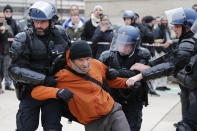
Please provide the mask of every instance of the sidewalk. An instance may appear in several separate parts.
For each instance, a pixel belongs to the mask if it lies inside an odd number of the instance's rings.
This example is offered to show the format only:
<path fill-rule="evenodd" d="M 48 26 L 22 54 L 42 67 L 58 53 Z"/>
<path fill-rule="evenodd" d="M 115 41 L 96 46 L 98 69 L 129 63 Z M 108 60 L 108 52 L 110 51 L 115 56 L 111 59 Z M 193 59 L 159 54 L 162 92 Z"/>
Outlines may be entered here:
<path fill-rule="evenodd" d="M 162 92 L 158 92 L 160 95 L 160 97 L 154 96 L 149 96 L 149 106 L 144 108 L 143 111 L 143 121 L 141 131 L 175 131 L 175 128 L 173 127 L 173 123 L 178 122 L 181 118 L 181 108 L 179 96 L 177 94 L 178 90 L 177 85 L 176 85 L 171 84 L 171 85 L 167 86 L 171 88 L 171 91 Z M 18 107 L 19 102 L 15 96 L 15 92 L 11 91 L 5 91 L 5 93 L 0 95 L 0 121 L 1 119 L 0 126 L 0 130 L 3 131 L 14 131 L 16 127 L 16 118 L 15 118 Z M 81 125 L 77 123 L 73 122 L 72 124 L 68 124 L 67 119 L 63 118 L 62 121 L 63 127 L 63 131 L 84 131 L 84 127 Z M 39 125 L 38 131 L 42 131 L 42 127 L 40 126 Z"/>

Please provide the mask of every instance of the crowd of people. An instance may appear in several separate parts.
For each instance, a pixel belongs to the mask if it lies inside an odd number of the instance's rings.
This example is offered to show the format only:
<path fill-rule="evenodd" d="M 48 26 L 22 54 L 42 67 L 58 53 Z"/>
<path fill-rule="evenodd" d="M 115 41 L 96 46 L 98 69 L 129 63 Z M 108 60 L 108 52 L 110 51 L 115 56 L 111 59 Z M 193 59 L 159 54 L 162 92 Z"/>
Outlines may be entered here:
<path fill-rule="evenodd" d="M 197 5 L 195 4 L 190 8 L 181 8 L 173 9 L 170 22 L 167 15 L 154 17 L 150 15 L 141 18 L 138 13 L 131 10 L 125 10 L 122 16 L 124 25 L 119 26 L 115 26 L 111 23 L 108 15 L 104 13 L 103 7 L 99 5 L 94 6 L 88 21 L 81 17 L 79 13 L 79 8 L 76 4 L 71 6 L 69 19 L 62 23 L 58 20 L 58 13 L 55 6 L 51 2 L 39 1 L 33 4 L 29 9 L 29 19 L 24 22 L 21 27 L 12 17 L 13 10 L 10 5 L 6 5 L 0 15 L 0 82 L 4 81 L 5 90 L 15 90 L 17 98 L 20 102 L 18 111 L 16 115 L 17 131 L 34 131 L 38 128 L 40 111 L 41 113 L 41 121 L 44 131 L 62 131 L 61 117 L 66 117 L 71 121 L 75 121 L 84 125 L 86 131 L 122 131 L 140 131 L 143 117 L 142 112 L 144 106 L 148 106 L 148 93 L 160 96 L 155 90 L 171 90 L 167 86 L 167 76 L 173 75 L 176 78 L 181 90 L 180 96 L 182 105 L 182 120 L 175 124 L 176 131 L 197 131 L 197 118 L 195 114 L 197 107 L 197 70 L 197 55 L 197 38 L 194 36 L 197 31 Z M 0 94 L 5 92 L 0 84 Z M 15 88 L 12 88 L 12 83 Z"/>

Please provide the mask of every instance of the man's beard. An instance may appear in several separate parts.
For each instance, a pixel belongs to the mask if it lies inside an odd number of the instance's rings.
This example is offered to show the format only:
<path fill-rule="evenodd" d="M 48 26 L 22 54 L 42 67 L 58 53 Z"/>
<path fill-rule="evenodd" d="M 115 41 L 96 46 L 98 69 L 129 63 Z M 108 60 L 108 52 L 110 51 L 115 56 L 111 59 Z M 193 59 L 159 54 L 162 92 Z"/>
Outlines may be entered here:
<path fill-rule="evenodd" d="M 42 30 L 43 31 L 38 31 L 38 29 L 34 29 L 36 30 L 36 34 L 39 36 L 43 36 L 47 34 L 48 30 L 48 28 L 46 29 L 38 28 Z"/>

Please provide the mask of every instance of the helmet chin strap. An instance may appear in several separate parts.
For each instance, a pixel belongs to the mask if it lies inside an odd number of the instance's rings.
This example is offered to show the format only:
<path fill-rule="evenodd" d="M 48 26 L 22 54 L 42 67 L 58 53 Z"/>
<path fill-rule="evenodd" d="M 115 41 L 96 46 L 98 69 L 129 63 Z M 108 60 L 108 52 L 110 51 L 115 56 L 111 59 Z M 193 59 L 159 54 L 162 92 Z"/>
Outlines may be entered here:
<path fill-rule="evenodd" d="M 185 26 L 182 26 L 182 30 L 180 38 L 182 38 L 186 32 L 186 30 Z"/>

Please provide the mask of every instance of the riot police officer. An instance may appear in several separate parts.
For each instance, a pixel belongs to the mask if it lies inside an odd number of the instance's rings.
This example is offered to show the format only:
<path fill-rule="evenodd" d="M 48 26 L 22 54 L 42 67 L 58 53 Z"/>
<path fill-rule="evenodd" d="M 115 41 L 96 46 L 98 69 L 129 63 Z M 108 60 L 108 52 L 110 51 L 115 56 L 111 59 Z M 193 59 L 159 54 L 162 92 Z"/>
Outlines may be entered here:
<path fill-rule="evenodd" d="M 197 99 L 196 98 L 197 94 L 196 87 L 196 80 L 192 79 L 188 75 L 196 74 L 196 70 L 190 66 L 193 61 L 193 57 L 195 57 L 197 51 L 196 48 L 196 44 L 197 40 L 194 38 L 194 34 L 190 29 L 192 25 L 197 18 L 197 14 L 196 13 L 193 9 L 189 8 L 177 8 L 172 16 L 172 23 L 174 26 L 174 30 L 176 34 L 176 35 L 179 39 L 178 45 L 175 46 L 177 47 L 165 56 L 159 58 L 153 61 L 149 64 L 151 67 L 139 64 L 136 64 L 130 69 L 135 70 L 142 71 L 141 73 L 131 78 L 131 83 L 134 83 L 139 80 L 143 79 L 145 80 L 157 78 L 163 76 L 174 74 L 174 75 L 178 80 L 181 90 L 181 97 L 183 117 L 183 121 L 179 122 L 177 129 L 177 131 L 196 131 L 197 129 L 197 124 L 193 124 L 196 122 L 193 122 L 195 115 L 188 115 L 191 110 L 193 103 L 195 103 Z"/>
<path fill-rule="evenodd" d="M 10 54 L 12 59 L 12 63 L 9 69 L 9 75 L 14 81 L 16 89 L 17 95 L 20 100 L 19 110 L 18 110 L 16 119 L 17 127 L 17 131 L 34 131 L 38 128 L 39 120 L 39 114 L 41 109 L 41 121 L 44 131 L 61 131 L 62 125 L 60 124 L 61 116 L 61 103 L 57 100 L 53 99 L 49 100 L 41 101 L 36 100 L 31 97 L 31 92 L 34 87 L 38 85 L 45 85 L 55 87 L 57 83 L 56 79 L 54 75 L 57 71 L 65 65 L 65 61 L 58 59 L 65 54 L 65 50 L 69 47 L 70 42 L 63 28 L 54 25 L 57 19 L 57 11 L 54 5 L 48 2 L 38 1 L 31 6 L 29 10 L 29 15 L 33 22 L 32 28 L 29 28 L 24 32 L 17 34 L 13 43 L 10 50 Z"/>
<path fill-rule="evenodd" d="M 131 66 L 137 62 L 145 64 L 147 64 L 150 57 L 150 53 L 147 49 L 140 47 L 139 46 L 140 39 L 139 30 L 136 28 L 132 26 L 126 25 L 128 26 L 123 26 L 118 29 L 117 35 L 113 44 L 111 48 L 111 50 L 103 52 L 100 57 L 99 60 L 105 64 L 109 67 L 109 70 L 108 79 L 112 79 L 117 76 L 127 78 L 133 76 L 139 72 L 129 70 Z M 110 92 L 113 98 L 122 105 L 123 110 L 126 116 L 132 131 L 139 131 L 141 127 L 142 119 L 142 114 L 143 104 L 147 105 L 147 94 L 148 88 L 145 82 L 140 82 L 142 83 L 138 83 L 138 87 L 131 89 L 114 89 L 110 88 Z"/>

